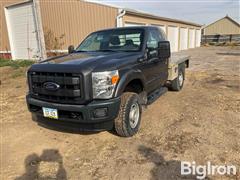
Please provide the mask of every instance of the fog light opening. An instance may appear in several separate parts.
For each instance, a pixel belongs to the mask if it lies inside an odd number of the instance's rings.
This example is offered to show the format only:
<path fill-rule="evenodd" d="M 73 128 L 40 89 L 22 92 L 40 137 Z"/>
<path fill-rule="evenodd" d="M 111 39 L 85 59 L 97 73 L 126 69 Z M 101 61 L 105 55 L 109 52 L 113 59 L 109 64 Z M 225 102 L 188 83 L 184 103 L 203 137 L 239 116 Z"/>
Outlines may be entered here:
<path fill-rule="evenodd" d="M 108 109 L 106 108 L 97 108 L 99 109 L 95 109 L 93 113 L 94 113 L 94 116 L 95 118 L 106 117 L 108 113 Z"/>
<path fill-rule="evenodd" d="M 69 115 L 71 115 L 71 118 L 76 119 L 82 119 L 81 116 L 81 114 L 79 113 L 73 112 Z"/>

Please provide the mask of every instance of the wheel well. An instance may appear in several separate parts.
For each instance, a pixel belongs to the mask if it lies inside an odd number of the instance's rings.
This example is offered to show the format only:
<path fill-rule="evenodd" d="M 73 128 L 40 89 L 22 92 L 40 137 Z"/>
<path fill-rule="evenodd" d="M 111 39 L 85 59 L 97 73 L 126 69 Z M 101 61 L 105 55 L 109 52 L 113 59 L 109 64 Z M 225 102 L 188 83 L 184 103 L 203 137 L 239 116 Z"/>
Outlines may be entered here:
<path fill-rule="evenodd" d="M 188 68 L 189 68 L 189 60 L 186 60 L 185 63 L 185 67 Z"/>
<path fill-rule="evenodd" d="M 144 88 L 143 87 L 142 81 L 139 79 L 135 79 L 131 81 L 127 84 L 127 85 L 124 90 L 124 92 L 134 92 L 138 94 L 142 92 Z"/>

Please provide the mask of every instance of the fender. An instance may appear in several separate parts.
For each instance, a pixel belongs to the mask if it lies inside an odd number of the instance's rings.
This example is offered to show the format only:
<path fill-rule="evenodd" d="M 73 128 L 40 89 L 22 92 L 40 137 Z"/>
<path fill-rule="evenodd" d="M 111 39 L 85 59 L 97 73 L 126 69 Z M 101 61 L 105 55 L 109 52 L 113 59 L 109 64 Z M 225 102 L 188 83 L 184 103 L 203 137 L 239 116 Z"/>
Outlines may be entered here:
<path fill-rule="evenodd" d="M 117 97 L 121 96 L 124 91 L 124 90 L 128 83 L 135 79 L 139 79 L 142 83 L 143 85 L 143 89 L 144 91 L 146 86 L 145 81 L 146 83 L 145 77 L 144 77 L 142 72 L 140 71 L 142 70 L 136 69 L 127 69 L 123 71 L 120 75 L 120 80 L 117 85 L 114 95 L 114 97 Z"/>

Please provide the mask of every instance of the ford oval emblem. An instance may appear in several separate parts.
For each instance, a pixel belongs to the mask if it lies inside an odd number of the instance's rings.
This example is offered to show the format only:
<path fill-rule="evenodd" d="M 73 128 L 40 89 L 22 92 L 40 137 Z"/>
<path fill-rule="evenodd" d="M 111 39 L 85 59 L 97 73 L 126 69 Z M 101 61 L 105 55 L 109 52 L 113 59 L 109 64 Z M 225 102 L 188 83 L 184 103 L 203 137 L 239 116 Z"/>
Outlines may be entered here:
<path fill-rule="evenodd" d="M 43 86 L 46 90 L 55 91 L 59 89 L 60 87 L 60 85 L 56 83 L 52 82 L 45 82 L 43 85 Z"/>

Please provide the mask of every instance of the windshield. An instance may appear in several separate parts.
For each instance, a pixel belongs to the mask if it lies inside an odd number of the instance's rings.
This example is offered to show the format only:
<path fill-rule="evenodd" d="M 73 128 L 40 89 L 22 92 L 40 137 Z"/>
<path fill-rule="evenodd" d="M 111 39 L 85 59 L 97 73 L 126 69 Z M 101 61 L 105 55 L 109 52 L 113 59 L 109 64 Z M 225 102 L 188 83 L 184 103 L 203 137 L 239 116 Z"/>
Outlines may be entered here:
<path fill-rule="evenodd" d="M 77 52 L 84 51 L 140 51 L 143 41 L 143 30 L 139 29 L 120 29 L 116 30 L 110 30 L 97 32 L 90 35 L 82 42 L 76 50 Z"/>

